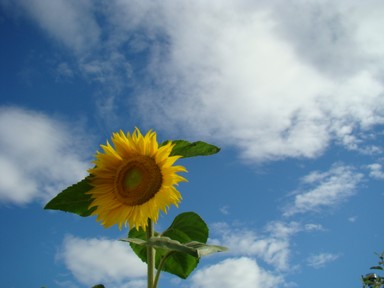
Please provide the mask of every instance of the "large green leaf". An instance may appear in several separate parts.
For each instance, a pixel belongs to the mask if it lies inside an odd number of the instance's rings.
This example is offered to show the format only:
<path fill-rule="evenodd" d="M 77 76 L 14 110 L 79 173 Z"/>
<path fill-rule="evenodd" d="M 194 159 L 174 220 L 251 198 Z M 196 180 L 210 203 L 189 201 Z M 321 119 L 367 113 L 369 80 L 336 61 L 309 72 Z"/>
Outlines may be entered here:
<path fill-rule="evenodd" d="M 172 156 L 177 155 L 179 155 L 185 158 L 190 157 L 202 156 L 206 156 L 218 153 L 220 150 L 220 148 L 214 145 L 206 143 L 201 141 L 193 142 L 192 143 L 184 140 L 172 140 L 171 142 L 175 145 L 170 155 Z M 170 141 L 166 141 L 161 144 L 161 146 L 162 146 L 169 142 Z"/>
<path fill-rule="evenodd" d="M 87 177 L 81 181 L 71 186 L 64 190 L 47 203 L 44 209 L 57 210 L 74 213 L 84 217 L 91 215 L 95 208 L 89 209 L 90 204 L 92 203 L 92 199 L 90 195 L 86 194 L 92 187 L 88 182 Z"/>
<path fill-rule="evenodd" d="M 185 212 L 176 217 L 170 227 L 160 234 L 155 232 L 155 236 L 167 237 L 182 244 L 193 242 L 198 242 L 202 244 L 205 244 L 208 238 L 208 228 L 206 224 L 199 215 L 193 212 Z M 178 252 L 174 252 L 169 256 L 162 269 L 162 270 L 178 276 L 184 279 L 188 277 L 193 270 L 195 269 L 199 262 L 199 257 L 194 257 L 186 253 Z M 142 230 L 137 230 L 134 228 L 129 231 L 128 239 L 137 238 L 145 241 L 140 244 L 136 244 L 132 243 L 130 244 L 134 252 L 139 256 L 142 261 L 147 262 L 147 258 L 146 247 L 143 243 L 146 242 L 146 233 Z M 169 250 L 165 247 L 156 247 L 156 257 L 155 266 L 157 269 L 162 257 L 168 254 Z M 172 245 L 176 243 L 173 241 Z"/>
<path fill-rule="evenodd" d="M 166 236 L 172 239 L 180 241 L 181 243 L 185 243 L 189 241 L 196 241 L 206 243 L 208 237 L 209 231 L 208 227 L 204 221 L 197 213 L 193 212 L 184 212 L 175 217 L 174 221 L 172 223 L 162 234 L 162 236 Z"/>
<path fill-rule="evenodd" d="M 227 250 L 227 248 L 221 246 L 215 245 L 210 245 L 203 243 L 195 241 L 190 242 L 183 244 L 176 240 L 174 240 L 168 237 L 159 236 L 157 237 L 153 237 L 146 241 L 142 239 L 136 238 L 132 238 L 120 239 L 123 241 L 133 243 L 138 245 L 154 247 L 155 248 L 160 248 L 165 250 L 169 252 L 179 252 L 190 255 L 196 258 L 198 258 L 218 252 L 222 252 Z"/>

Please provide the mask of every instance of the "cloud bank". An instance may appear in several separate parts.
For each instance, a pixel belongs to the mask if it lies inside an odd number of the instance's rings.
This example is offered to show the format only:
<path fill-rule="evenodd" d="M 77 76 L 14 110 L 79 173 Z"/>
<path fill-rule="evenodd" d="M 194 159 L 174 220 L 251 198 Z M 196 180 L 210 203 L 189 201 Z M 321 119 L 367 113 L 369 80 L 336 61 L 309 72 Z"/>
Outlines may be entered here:
<path fill-rule="evenodd" d="M 71 236 L 67 236 L 64 241 L 58 256 L 60 260 L 61 258 L 67 267 L 79 282 L 90 287 L 96 284 L 101 283 L 108 287 L 129 287 L 142 288 L 146 287 L 146 280 L 142 278 L 146 276 L 146 266 L 132 251 L 128 244 L 114 240 L 93 238 L 87 239 Z"/>
<path fill-rule="evenodd" d="M 42 29 L 77 55 L 77 69 L 88 78 L 103 84 L 111 92 L 99 97 L 100 117 L 112 117 L 119 104 L 125 104 L 135 116 L 146 120 L 147 125 L 173 133 L 186 131 L 189 138 L 203 138 L 239 148 L 243 158 L 252 161 L 263 161 L 294 157 L 318 157 L 332 142 L 358 151 L 364 144 L 364 136 L 384 121 L 383 75 L 384 43 L 381 36 L 383 22 L 384 4 L 379 1 L 341 1 L 337 3 L 326 1 L 291 1 L 289 5 L 282 1 L 232 1 L 218 2 L 194 1 L 190 3 L 169 1 L 112 1 L 107 5 L 97 1 L 57 1 L 53 4 L 47 0 L 20 1 L 23 9 Z M 124 90 L 128 82 L 131 90 Z"/>
<path fill-rule="evenodd" d="M 133 17 L 135 21 L 118 22 L 121 17 L 114 18 L 118 27 L 127 27 L 125 32 L 140 31 L 162 36 L 150 53 L 148 70 L 155 89 L 140 88 L 137 100 L 141 113 L 151 124 L 162 123 L 164 129 L 184 128 L 195 136 L 206 137 L 238 147 L 245 158 L 257 161 L 272 160 L 287 157 L 317 157 L 334 141 L 350 149 L 359 143 L 358 131 L 363 133 L 375 125 L 383 123 L 383 114 L 378 107 L 383 107 L 383 83 L 379 79 L 382 74 L 380 66 L 374 64 L 375 59 L 381 62 L 384 52 L 366 46 L 369 40 L 372 46 L 381 45 L 381 40 L 372 37 L 367 40 L 365 32 L 370 29 L 370 35 L 380 35 L 381 25 L 379 18 L 365 22 L 379 14 L 370 12 L 384 9 L 374 1 L 364 4 L 362 9 L 354 3 L 334 5 L 329 5 L 314 1 L 307 5 L 297 1 L 288 5 L 260 4 L 252 4 L 246 1 L 228 1 L 223 4 L 196 1 L 192 4 L 176 4 L 170 1 L 159 4 L 143 4 L 137 10 L 128 2 L 121 1 L 118 14 Z"/>
<path fill-rule="evenodd" d="M 38 199 L 46 201 L 50 197 L 56 194 L 63 189 L 86 176 L 86 171 L 89 165 L 81 154 L 89 143 L 80 137 L 80 133 L 76 138 L 76 129 L 69 130 L 64 124 L 45 115 L 31 111 L 17 108 L 0 107 L 0 171 L 0 202 L 19 204 L 25 204 Z"/>
<path fill-rule="evenodd" d="M 238 258 L 231 258 L 224 260 L 217 264 L 198 270 L 192 277 L 192 288 L 203 288 L 207 287 L 218 288 L 257 288 L 262 287 L 269 288 L 276 287 L 282 282 L 282 278 L 278 275 L 274 276 L 273 274 L 267 272 L 258 266 L 256 261 L 253 259 L 245 257 Z"/>

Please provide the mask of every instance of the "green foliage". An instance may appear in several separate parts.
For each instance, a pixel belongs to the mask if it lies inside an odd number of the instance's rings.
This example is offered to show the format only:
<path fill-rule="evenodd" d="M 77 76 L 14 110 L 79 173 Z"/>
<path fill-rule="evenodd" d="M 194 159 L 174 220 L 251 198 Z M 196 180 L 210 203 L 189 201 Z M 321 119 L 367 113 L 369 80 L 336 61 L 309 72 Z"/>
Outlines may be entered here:
<path fill-rule="evenodd" d="M 45 205 L 44 209 L 57 210 L 74 213 L 84 217 L 91 215 L 95 208 L 89 210 L 89 205 L 91 204 L 92 200 L 90 195 L 86 194 L 92 187 L 89 183 L 87 177 L 79 182 L 67 188 L 60 193 L 49 202 Z"/>
<path fill-rule="evenodd" d="M 180 155 L 184 158 L 200 156 L 206 156 L 215 154 L 219 152 L 220 148 L 211 144 L 206 143 L 201 141 L 193 142 L 192 143 L 184 140 L 173 140 L 172 143 L 175 144 L 170 155 L 172 156 L 176 155 Z M 168 143 L 170 141 L 165 141 L 159 146 L 162 146 Z"/>
<path fill-rule="evenodd" d="M 92 187 L 88 182 L 89 176 L 81 181 L 67 188 L 60 193 L 45 205 L 44 209 L 59 210 L 76 214 L 85 217 L 90 216 L 95 208 L 88 209 L 92 202 L 92 199 L 90 195 L 86 194 Z M 175 145 L 170 155 L 179 155 L 185 158 L 190 157 L 205 156 L 214 154 L 219 152 L 220 148 L 210 144 L 200 141 L 191 143 L 183 140 L 172 141 Z M 160 145 L 165 145 L 168 141 L 166 141 Z"/>
<path fill-rule="evenodd" d="M 221 252 L 227 250 L 224 247 L 206 244 L 208 237 L 209 230 L 206 224 L 199 215 L 193 212 L 187 212 L 181 214 L 176 217 L 171 225 L 162 233 L 156 233 L 152 239 L 146 240 L 146 233 L 142 230 L 131 229 L 127 239 L 121 239 L 130 243 L 132 248 L 142 261 L 147 262 L 147 246 L 155 247 L 156 253 L 155 267 L 162 270 L 178 276 L 183 279 L 187 278 L 199 263 L 199 257 L 217 252 Z"/>
<path fill-rule="evenodd" d="M 214 245 L 208 245 L 197 241 L 193 241 L 183 244 L 176 240 L 173 240 L 168 237 L 158 236 L 150 239 L 146 241 L 138 238 L 131 238 L 121 239 L 121 241 L 129 242 L 135 244 L 144 246 L 163 249 L 169 252 L 179 252 L 187 254 L 197 258 L 218 252 L 226 251 L 225 247 Z"/>
<path fill-rule="evenodd" d="M 370 273 L 363 276 L 362 275 L 363 288 L 380 288 L 384 287 L 384 277 L 376 274 L 377 273 Z M 384 270 L 384 252 L 380 253 L 382 254 L 377 254 L 380 260 L 377 266 L 373 266 L 369 269 L 376 270 Z"/>

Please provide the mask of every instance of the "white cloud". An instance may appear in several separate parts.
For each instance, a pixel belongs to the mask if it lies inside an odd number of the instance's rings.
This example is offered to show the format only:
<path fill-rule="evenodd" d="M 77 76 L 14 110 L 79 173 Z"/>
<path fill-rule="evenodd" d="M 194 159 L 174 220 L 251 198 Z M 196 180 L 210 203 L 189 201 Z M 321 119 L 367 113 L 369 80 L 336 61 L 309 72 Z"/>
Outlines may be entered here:
<path fill-rule="evenodd" d="M 310 223 L 303 224 L 298 222 L 293 221 L 288 223 L 281 221 L 272 221 L 268 223 L 267 224 L 265 230 L 271 235 L 275 237 L 286 238 L 287 238 L 296 234 L 299 232 L 303 232 L 324 231 L 324 227 L 320 224 Z"/>
<path fill-rule="evenodd" d="M 22 8 L 26 9 L 28 13 L 38 24 L 42 29 L 46 31 L 57 40 L 64 44 L 73 51 L 82 53 L 94 47 L 98 44 L 100 29 L 96 21 L 95 21 L 93 13 L 95 13 L 92 1 L 87 0 L 83 1 L 69 0 L 58 0 L 54 1 L 46 0 L 24 0 L 19 2 Z"/>
<path fill-rule="evenodd" d="M 348 221 L 352 223 L 356 222 L 358 218 L 357 216 L 352 216 L 348 218 Z"/>
<path fill-rule="evenodd" d="M 286 271 L 294 268 L 291 262 L 291 246 L 292 238 L 300 232 L 305 232 L 324 231 L 323 225 L 311 223 L 304 224 L 297 222 L 270 221 L 266 224 L 261 233 L 248 228 L 243 227 L 239 227 L 222 222 L 213 224 L 212 227 L 215 238 L 210 240 L 217 244 L 225 246 L 229 249 L 225 254 L 236 256 L 254 257 L 271 266 L 276 271 Z"/>
<path fill-rule="evenodd" d="M 223 206 L 218 210 L 224 215 L 228 215 L 229 213 L 229 206 L 227 205 L 225 205 Z"/>
<path fill-rule="evenodd" d="M 64 124 L 45 115 L 26 110 L 6 107 L 0 107 L 0 171 L 0 201 L 18 204 L 24 204 L 37 199 L 45 200 L 59 192 L 67 186 L 83 178 L 87 174 L 86 169 L 90 167 L 82 155 L 90 143 L 86 141 L 82 142 L 83 136 L 75 136 L 78 131 L 74 128 L 70 130 Z"/>
<path fill-rule="evenodd" d="M 307 231 L 323 231 L 326 229 L 320 224 L 308 223 L 310 224 L 305 224 L 304 226 L 304 230 Z"/>
<path fill-rule="evenodd" d="M 329 171 L 321 172 L 316 171 L 309 174 L 302 179 L 302 182 L 305 187 L 295 194 L 292 204 L 287 205 L 284 211 L 284 216 L 290 216 L 299 213 L 303 213 L 317 211 L 323 208 L 330 207 L 334 207 L 354 194 L 358 184 L 362 181 L 363 175 L 354 171 L 352 167 L 340 165 L 334 165 Z"/>
<path fill-rule="evenodd" d="M 88 77 L 103 84 L 107 91 L 98 103 L 102 117 L 109 118 L 124 99 L 137 117 L 144 117 L 155 129 L 188 131 L 187 136 L 207 139 L 239 148 L 245 159 L 259 161 L 289 157 L 315 157 L 321 154 L 333 141 L 360 152 L 359 146 L 364 146 L 364 136 L 376 125 L 384 123 L 383 72 L 381 63 L 384 58 L 382 34 L 384 6 L 380 1 L 341 1 L 337 3 L 326 1 L 293 1 L 289 6 L 283 1 L 234 1 L 216 2 L 196 1 L 190 2 L 114 1 L 106 5 L 90 1 L 61 1 L 36 0 L 21 2 L 27 11 L 45 30 L 75 51 L 95 48 L 87 56 L 78 58 L 79 69 Z M 135 90 L 136 104 L 122 96 L 128 82 Z M 100 27 L 97 23 L 97 15 L 101 15 L 105 24 Z"/>
<path fill-rule="evenodd" d="M 280 238 L 287 238 L 297 233 L 298 232 L 303 230 L 303 227 L 298 222 L 294 222 L 286 223 L 279 221 L 272 221 L 266 224 L 266 231 L 270 233 L 272 236 Z"/>
<path fill-rule="evenodd" d="M 290 11 L 283 8 L 288 5 L 265 5 L 261 8 L 248 2 L 228 1 L 223 4 L 207 4 L 196 0 L 192 4 L 171 5 L 169 1 L 157 6 L 147 5 L 145 16 L 152 15 L 155 8 L 159 17 L 135 18 L 136 22 L 127 29 L 145 28 L 153 32 L 159 30 L 166 35 L 167 45 L 155 46 L 161 52 L 153 54 L 151 70 L 153 77 L 163 93 L 156 87 L 154 91 L 143 90 L 139 100 L 140 107 L 151 123 L 161 123 L 170 128 L 181 126 L 194 135 L 211 138 L 241 148 L 244 157 L 255 160 L 264 160 L 285 157 L 314 157 L 321 154 L 333 139 L 349 148 L 359 145 L 359 140 L 355 134 L 356 130 L 365 131 L 374 125 L 383 123 L 382 109 L 376 109 L 384 106 L 382 96 L 383 84 L 377 77 L 381 70 L 372 60 L 382 58 L 383 53 L 377 51 L 376 58 L 365 49 L 354 29 L 376 9 L 383 9 L 383 5 L 365 5 L 366 14 L 357 11 L 348 5 L 323 5 L 315 1 L 313 5 L 307 5 L 297 1 Z M 372 20 L 371 33 L 381 35 L 381 26 Z M 128 5 L 120 9 L 130 15 L 136 12 Z M 354 52 L 349 52 L 348 57 L 339 57 L 352 48 Z M 287 25 L 294 18 L 295 25 Z M 352 8 L 355 13 L 348 13 Z"/>
<path fill-rule="evenodd" d="M 193 288 L 257 288 L 261 287 L 265 288 L 274 287 L 282 283 L 282 277 L 272 272 L 266 271 L 259 266 L 255 260 L 245 257 L 239 258 L 230 258 L 208 267 L 198 270 L 191 278 Z"/>
<path fill-rule="evenodd" d="M 370 176 L 376 179 L 384 179 L 384 173 L 382 167 L 382 165 L 378 163 L 372 163 L 374 164 L 367 165 L 367 167 L 370 171 L 369 176 Z"/>
<path fill-rule="evenodd" d="M 68 236 L 64 239 L 62 250 L 58 255 L 59 259 L 62 259 L 67 267 L 79 282 L 85 285 L 91 286 L 101 282 L 107 287 L 127 287 L 144 288 L 147 282 L 142 279 L 146 274 L 146 266 L 132 251 L 128 244 L 116 240 L 100 239 L 93 238 L 89 239 L 85 239 L 72 236 Z"/>
<path fill-rule="evenodd" d="M 72 78 L 74 76 L 74 72 L 70 67 L 68 63 L 62 62 L 64 63 L 60 63 L 57 67 L 57 79 L 66 78 Z"/>
<path fill-rule="evenodd" d="M 274 31 L 276 23 L 266 11 L 252 10 L 247 11 L 234 4 L 228 4 L 218 8 L 217 5 L 201 6 L 197 4 L 192 13 L 185 9 L 174 18 L 176 25 L 169 25 L 164 28 L 172 40 L 173 44 L 167 54 L 157 61 L 158 65 L 154 71 L 163 71 L 153 77 L 159 78 L 159 85 L 165 86 L 167 95 L 145 94 L 140 99 L 141 108 L 154 110 L 154 105 L 167 115 L 152 114 L 157 121 L 163 116 L 173 122 L 188 126 L 193 133 L 223 141 L 225 136 L 225 142 L 242 148 L 245 157 L 260 158 L 291 155 L 296 156 L 314 156 L 322 150 L 329 137 L 325 130 L 327 123 L 323 118 L 323 112 L 315 104 L 318 91 L 329 89 L 329 81 L 320 75 L 316 70 L 301 62 L 288 42 L 278 37 Z M 172 7 L 166 7 L 164 13 L 172 13 Z"/>
<path fill-rule="evenodd" d="M 286 270 L 289 266 L 290 244 L 288 235 L 286 234 L 282 235 L 273 231 L 267 229 L 266 235 L 257 233 L 254 231 L 246 229 L 239 229 L 235 227 L 229 227 L 229 225 L 224 223 L 215 223 L 214 228 L 220 240 L 217 240 L 218 244 L 228 247 L 229 251 L 225 253 L 237 256 L 252 256 L 262 260 L 266 263 L 270 265 L 275 269 L 280 270 Z"/>
<path fill-rule="evenodd" d="M 340 255 L 336 254 L 328 253 L 318 253 L 320 254 L 311 255 L 307 260 L 308 265 L 312 267 L 317 269 L 318 268 L 324 267 L 325 265 L 338 259 Z"/>

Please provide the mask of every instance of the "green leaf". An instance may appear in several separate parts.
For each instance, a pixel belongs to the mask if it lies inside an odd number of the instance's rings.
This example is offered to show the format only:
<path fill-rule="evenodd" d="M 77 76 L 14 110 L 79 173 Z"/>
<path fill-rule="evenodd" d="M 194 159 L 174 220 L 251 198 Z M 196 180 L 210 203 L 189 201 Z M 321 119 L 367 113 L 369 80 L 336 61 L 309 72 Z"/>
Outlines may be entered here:
<path fill-rule="evenodd" d="M 206 156 L 218 153 L 220 150 L 220 148 L 214 145 L 206 143 L 201 141 L 193 142 L 192 143 L 184 140 L 172 140 L 171 142 L 175 145 L 170 155 L 172 156 L 177 155 L 179 155 L 185 158 L 190 157 L 202 156 Z M 168 143 L 170 141 L 165 141 L 159 146 L 162 146 Z"/>
<path fill-rule="evenodd" d="M 383 270 L 383 267 L 379 266 L 372 266 L 374 267 L 370 267 L 370 269 L 381 270 Z"/>
<path fill-rule="evenodd" d="M 128 234 L 128 238 L 126 239 L 135 239 L 135 241 L 131 241 L 130 245 L 133 250 L 138 257 L 144 262 L 146 263 L 147 261 L 147 252 L 146 248 L 144 244 L 146 243 L 146 232 L 141 228 L 137 230 L 136 228 L 132 228 L 129 232 Z M 155 232 L 155 236 L 159 235 L 157 234 L 159 233 Z M 141 242 L 138 240 L 141 239 Z M 157 254 L 156 257 L 158 256 Z"/>
<path fill-rule="evenodd" d="M 221 246 L 213 245 L 209 245 L 200 242 L 194 241 L 183 244 L 176 240 L 172 240 L 172 239 L 168 237 L 164 237 L 160 236 L 161 237 L 154 237 L 147 241 L 141 239 L 135 238 L 130 238 L 122 239 L 120 240 L 140 245 L 147 246 L 151 246 L 151 247 L 164 249 L 170 252 L 179 252 L 187 254 L 197 258 L 218 252 L 222 252 L 227 250 L 227 248 Z"/>
<path fill-rule="evenodd" d="M 57 210 L 74 213 L 84 217 L 91 215 L 95 208 L 89 209 L 90 204 L 92 203 L 92 199 L 90 195 L 86 194 L 92 187 L 88 182 L 87 177 L 81 181 L 67 188 L 60 193 L 47 203 L 44 209 Z"/>
<path fill-rule="evenodd" d="M 168 237 L 154 237 L 147 241 L 136 238 L 131 238 L 121 239 L 121 241 L 123 241 L 133 243 L 139 245 L 148 246 L 156 248 L 160 248 L 165 250 L 168 252 L 179 252 L 191 255 L 192 256 L 198 258 L 198 254 L 197 249 L 190 247 L 186 244 L 183 244 L 176 240 L 173 240 Z"/>
<path fill-rule="evenodd" d="M 186 244 L 189 248 L 191 248 L 195 249 L 199 258 L 203 256 L 206 256 L 215 253 L 219 252 L 223 252 L 228 251 L 228 248 L 222 246 L 214 245 L 210 245 L 202 243 L 195 241 L 193 241 Z"/>
<path fill-rule="evenodd" d="M 208 238 L 208 228 L 205 222 L 201 218 L 200 216 L 193 212 L 185 212 L 176 217 L 170 227 L 161 234 L 155 232 L 155 236 L 162 237 L 167 237 L 170 239 L 175 240 L 182 244 L 195 241 L 205 244 Z M 174 252 L 167 260 L 162 270 L 178 276 L 184 279 L 188 277 L 193 270 L 195 269 L 199 262 L 199 258 L 194 257 L 188 254 L 178 252 Z M 130 243 L 133 250 L 139 257 L 142 261 L 146 262 L 147 260 L 146 247 L 134 243 Z M 133 238 L 143 239 L 146 243 L 146 233 L 142 230 L 137 230 L 134 228 L 129 231 L 128 239 Z M 156 257 L 155 266 L 157 269 L 161 260 L 169 251 L 164 247 L 160 248 L 156 248 Z"/>
<path fill-rule="evenodd" d="M 199 215 L 194 212 L 187 212 L 177 215 L 171 225 L 162 233 L 162 236 L 166 236 L 172 239 L 180 241 L 181 243 L 185 243 L 191 241 L 196 241 L 206 243 L 208 237 L 209 231 L 208 227 L 204 221 Z"/>

